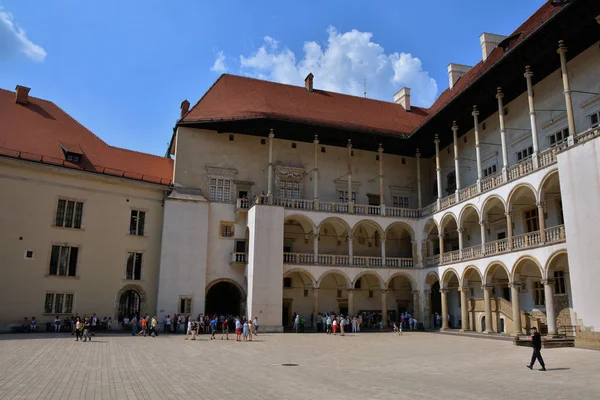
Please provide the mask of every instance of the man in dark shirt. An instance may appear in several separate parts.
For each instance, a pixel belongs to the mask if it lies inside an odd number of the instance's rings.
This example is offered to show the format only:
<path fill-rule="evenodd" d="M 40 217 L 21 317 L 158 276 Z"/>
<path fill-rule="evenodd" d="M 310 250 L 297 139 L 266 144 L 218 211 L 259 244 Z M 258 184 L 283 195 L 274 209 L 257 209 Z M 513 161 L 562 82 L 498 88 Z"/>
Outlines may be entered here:
<path fill-rule="evenodd" d="M 537 359 L 542 368 L 541 367 L 540 371 L 546 371 L 545 364 L 543 359 L 541 355 L 542 340 L 540 335 L 536 327 L 532 327 L 531 330 L 532 331 L 531 340 L 533 348 L 533 352 L 530 364 L 527 366 L 529 369 L 533 369 L 533 366 L 536 360 Z"/>

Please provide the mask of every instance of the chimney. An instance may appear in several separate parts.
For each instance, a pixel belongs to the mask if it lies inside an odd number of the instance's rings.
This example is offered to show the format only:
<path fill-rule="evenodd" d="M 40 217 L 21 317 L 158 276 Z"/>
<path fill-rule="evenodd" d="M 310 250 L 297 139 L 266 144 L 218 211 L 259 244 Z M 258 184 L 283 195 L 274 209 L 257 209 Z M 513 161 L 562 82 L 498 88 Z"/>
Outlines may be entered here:
<path fill-rule="evenodd" d="M 480 40 L 482 52 L 482 59 L 484 62 L 491 53 L 498 45 L 498 44 L 508 37 L 500 35 L 487 33 L 482 33 L 480 36 Z"/>
<path fill-rule="evenodd" d="M 28 100 L 28 96 L 30 89 L 30 88 L 19 85 L 17 85 L 15 89 L 16 91 L 16 103 L 24 105 L 26 105 L 30 102 Z"/>
<path fill-rule="evenodd" d="M 308 92 L 313 92 L 313 81 L 314 75 L 311 73 L 309 73 L 305 79 L 305 88 L 306 88 Z"/>
<path fill-rule="evenodd" d="M 450 90 L 462 76 L 473 67 L 465 65 L 450 63 L 447 68 L 448 70 L 449 86 Z"/>
<path fill-rule="evenodd" d="M 182 118 L 188 113 L 190 105 L 189 101 L 186 99 L 181 103 L 180 110 L 181 110 L 180 115 L 180 119 L 184 119 Z"/>
<path fill-rule="evenodd" d="M 410 112 L 411 108 L 410 101 L 410 88 L 404 87 L 393 96 L 394 103 L 399 104 L 407 111 Z"/>

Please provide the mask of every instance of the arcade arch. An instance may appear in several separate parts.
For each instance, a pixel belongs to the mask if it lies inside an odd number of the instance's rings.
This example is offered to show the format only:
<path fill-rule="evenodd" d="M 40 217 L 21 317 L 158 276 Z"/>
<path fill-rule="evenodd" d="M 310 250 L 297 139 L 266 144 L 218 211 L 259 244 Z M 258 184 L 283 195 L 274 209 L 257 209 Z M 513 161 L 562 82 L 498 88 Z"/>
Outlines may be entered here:
<path fill-rule="evenodd" d="M 332 217 L 322 221 L 318 228 L 318 250 L 319 254 L 348 255 L 350 247 L 349 242 L 349 237 L 351 237 L 351 230 L 347 223 L 340 218 Z"/>

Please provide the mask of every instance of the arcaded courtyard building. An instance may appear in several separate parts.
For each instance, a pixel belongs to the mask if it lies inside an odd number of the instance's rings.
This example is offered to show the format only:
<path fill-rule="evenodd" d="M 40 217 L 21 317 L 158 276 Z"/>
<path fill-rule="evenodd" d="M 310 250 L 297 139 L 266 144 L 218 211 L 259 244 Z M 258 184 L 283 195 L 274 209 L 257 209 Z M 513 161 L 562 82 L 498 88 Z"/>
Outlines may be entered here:
<path fill-rule="evenodd" d="M 193 107 L 185 100 L 165 158 L 111 147 L 89 132 L 51 102 L 30 97 L 27 88 L 17 87 L 16 92 L 0 91 L 1 239 L 2 292 L 13 301 L 0 304 L 0 324 L 6 329 L 20 324 L 25 315 L 49 322 L 56 314 L 95 313 L 118 320 L 133 313 L 169 314 L 232 313 L 258 317 L 263 328 L 277 332 L 290 325 L 293 312 L 312 318 L 323 312 L 350 314 L 375 311 L 388 323 L 407 310 L 428 328 L 432 328 L 432 315 L 442 314 L 443 328 L 515 334 L 534 326 L 551 335 L 578 326 L 579 343 L 589 345 L 600 322 L 597 267 L 600 256 L 594 237 L 599 218 L 593 207 L 600 199 L 598 162 L 600 105 L 600 4 L 590 0 L 546 3 L 509 37 L 485 33 L 480 36 L 482 59 L 476 66 L 448 64 L 449 86 L 429 109 L 411 106 L 409 87 L 398 92 L 391 103 L 318 90 L 318 76 L 307 75 L 304 88 L 223 74 Z"/>

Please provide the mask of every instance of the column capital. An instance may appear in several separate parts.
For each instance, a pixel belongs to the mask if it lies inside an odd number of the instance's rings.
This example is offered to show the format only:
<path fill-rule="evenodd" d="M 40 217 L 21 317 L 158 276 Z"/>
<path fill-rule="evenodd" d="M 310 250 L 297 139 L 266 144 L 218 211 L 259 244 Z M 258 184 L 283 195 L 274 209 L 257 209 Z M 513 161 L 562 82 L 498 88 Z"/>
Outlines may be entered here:
<path fill-rule="evenodd" d="M 545 208 L 545 202 L 541 201 L 539 202 L 536 203 L 536 204 L 538 208 L 543 208 L 541 209 Z"/>
<path fill-rule="evenodd" d="M 422 292 L 427 295 L 427 294 L 431 294 L 431 290 L 430 289 L 426 289 Z"/>
<path fill-rule="evenodd" d="M 442 234 L 438 234 L 438 238 L 442 240 L 443 240 L 443 239 L 445 235 L 446 234 L 440 233 Z"/>
<path fill-rule="evenodd" d="M 348 139 L 348 140 L 347 146 L 350 150 L 352 147 L 351 139 Z"/>
<path fill-rule="evenodd" d="M 512 216 L 513 212 L 511 211 L 507 211 L 509 212 L 505 212 L 505 215 L 507 219 L 512 219 Z"/>
<path fill-rule="evenodd" d="M 313 294 L 316 295 L 319 293 L 320 289 L 321 288 L 313 288 L 312 291 L 313 289 Z"/>
<path fill-rule="evenodd" d="M 458 288 L 459 292 L 469 293 L 470 292 L 470 288 L 468 287 L 460 287 Z"/>
<path fill-rule="evenodd" d="M 542 280 L 541 282 L 544 286 L 549 285 L 554 285 L 555 281 L 551 279 L 544 279 L 546 280 Z"/>
<path fill-rule="evenodd" d="M 439 292 L 443 294 L 447 294 L 449 291 L 449 289 L 445 288 L 440 288 Z"/>
<path fill-rule="evenodd" d="M 452 125 L 451 129 L 455 132 L 458 131 L 458 127 L 455 120 L 454 122 L 453 120 Z"/>
<path fill-rule="evenodd" d="M 563 40 L 559 40 L 558 45 L 557 53 L 561 54 L 562 53 L 566 53 L 568 49 L 565 45 Z"/>
<path fill-rule="evenodd" d="M 346 290 L 349 297 L 351 294 L 353 297 L 354 293 L 354 289 L 348 289 Z"/>
<path fill-rule="evenodd" d="M 382 153 L 384 150 L 382 144 L 383 143 L 379 143 L 378 150 L 379 153 Z"/>
<path fill-rule="evenodd" d="M 480 226 L 486 227 L 485 226 L 487 225 L 487 221 L 485 220 L 480 220 L 479 222 Z"/>
<path fill-rule="evenodd" d="M 271 139 L 274 138 L 275 134 L 274 136 L 274 130 L 272 127 L 269 131 L 269 135 L 267 136 Z"/>
<path fill-rule="evenodd" d="M 463 227 L 460 228 L 456 230 L 458 231 L 458 232 L 462 234 L 463 233 L 467 230 Z"/>
<path fill-rule="evenodd" d="M 525 68 L 524 78 L 531 78 L 533 76 L 533 72 L 531 70 L 529 65 L 528 64 Z"/>
<path fill-rule="evenodd" d="M 521 282 L 511 282 L 510 284 L 509 282 L 509 287 L 511 288 L 520 289 L 521 285 Z"/>
<path fill-rule="evenodd" d="M 380 293 L 382 296 L 387 294 L 387 290 L 383 289 L 382 290 L 381 288 Z"/>
<path fill-rule="evenodd" d="M 486 291 L 490 291 L 494 288 L 493 287 L 492 285 L 482 285 L 481 288 L 482 290 Z"/>
<path fill-rule="evenodd" d="M 320 236 L 319 232 L 317 232 L 313 233 L 313 234 L 316 240 L 317 238 L 318 240 L 319 234 Z"/>
<path fill-rule="evenodd" d="M 473 106 L 473 110 L 471 114 L 471 115 L 475 117 L 479 115 L 479 111 L 478 110 L 477 105 L 475 105 Z"/>
<path fill-rule="evenodd" d="M 440 142 L 438 134 L 435 134 L 434 137 L 434 143 L 439 144 Z"/>
<path fill-rule="evenodd" d="M 414 290 L 412 291 L 413 295 L 418 294 L 416 295 L 420 294 L 420 291 L 419 290 Z"/>
<path fill-rule="evenodd" d="M 500 87 L 497 88 L 497 93 L 495 97 L 498 99 L 502 99 L 504 96 L 503 91 L 502 93 L 502 88 Z"/>
<path fill-rule="evenodd" d="M 416 151 L 415 156 L 417 159 L 420 158 L 421 154 L 419 148 L 417 148 Z"/>
<path fill-rule="evenodd" d="M 319 142 L 318 135 L 314 135 L 314 138 L 313 143 L 315 144 L 319 144 Z"/>

